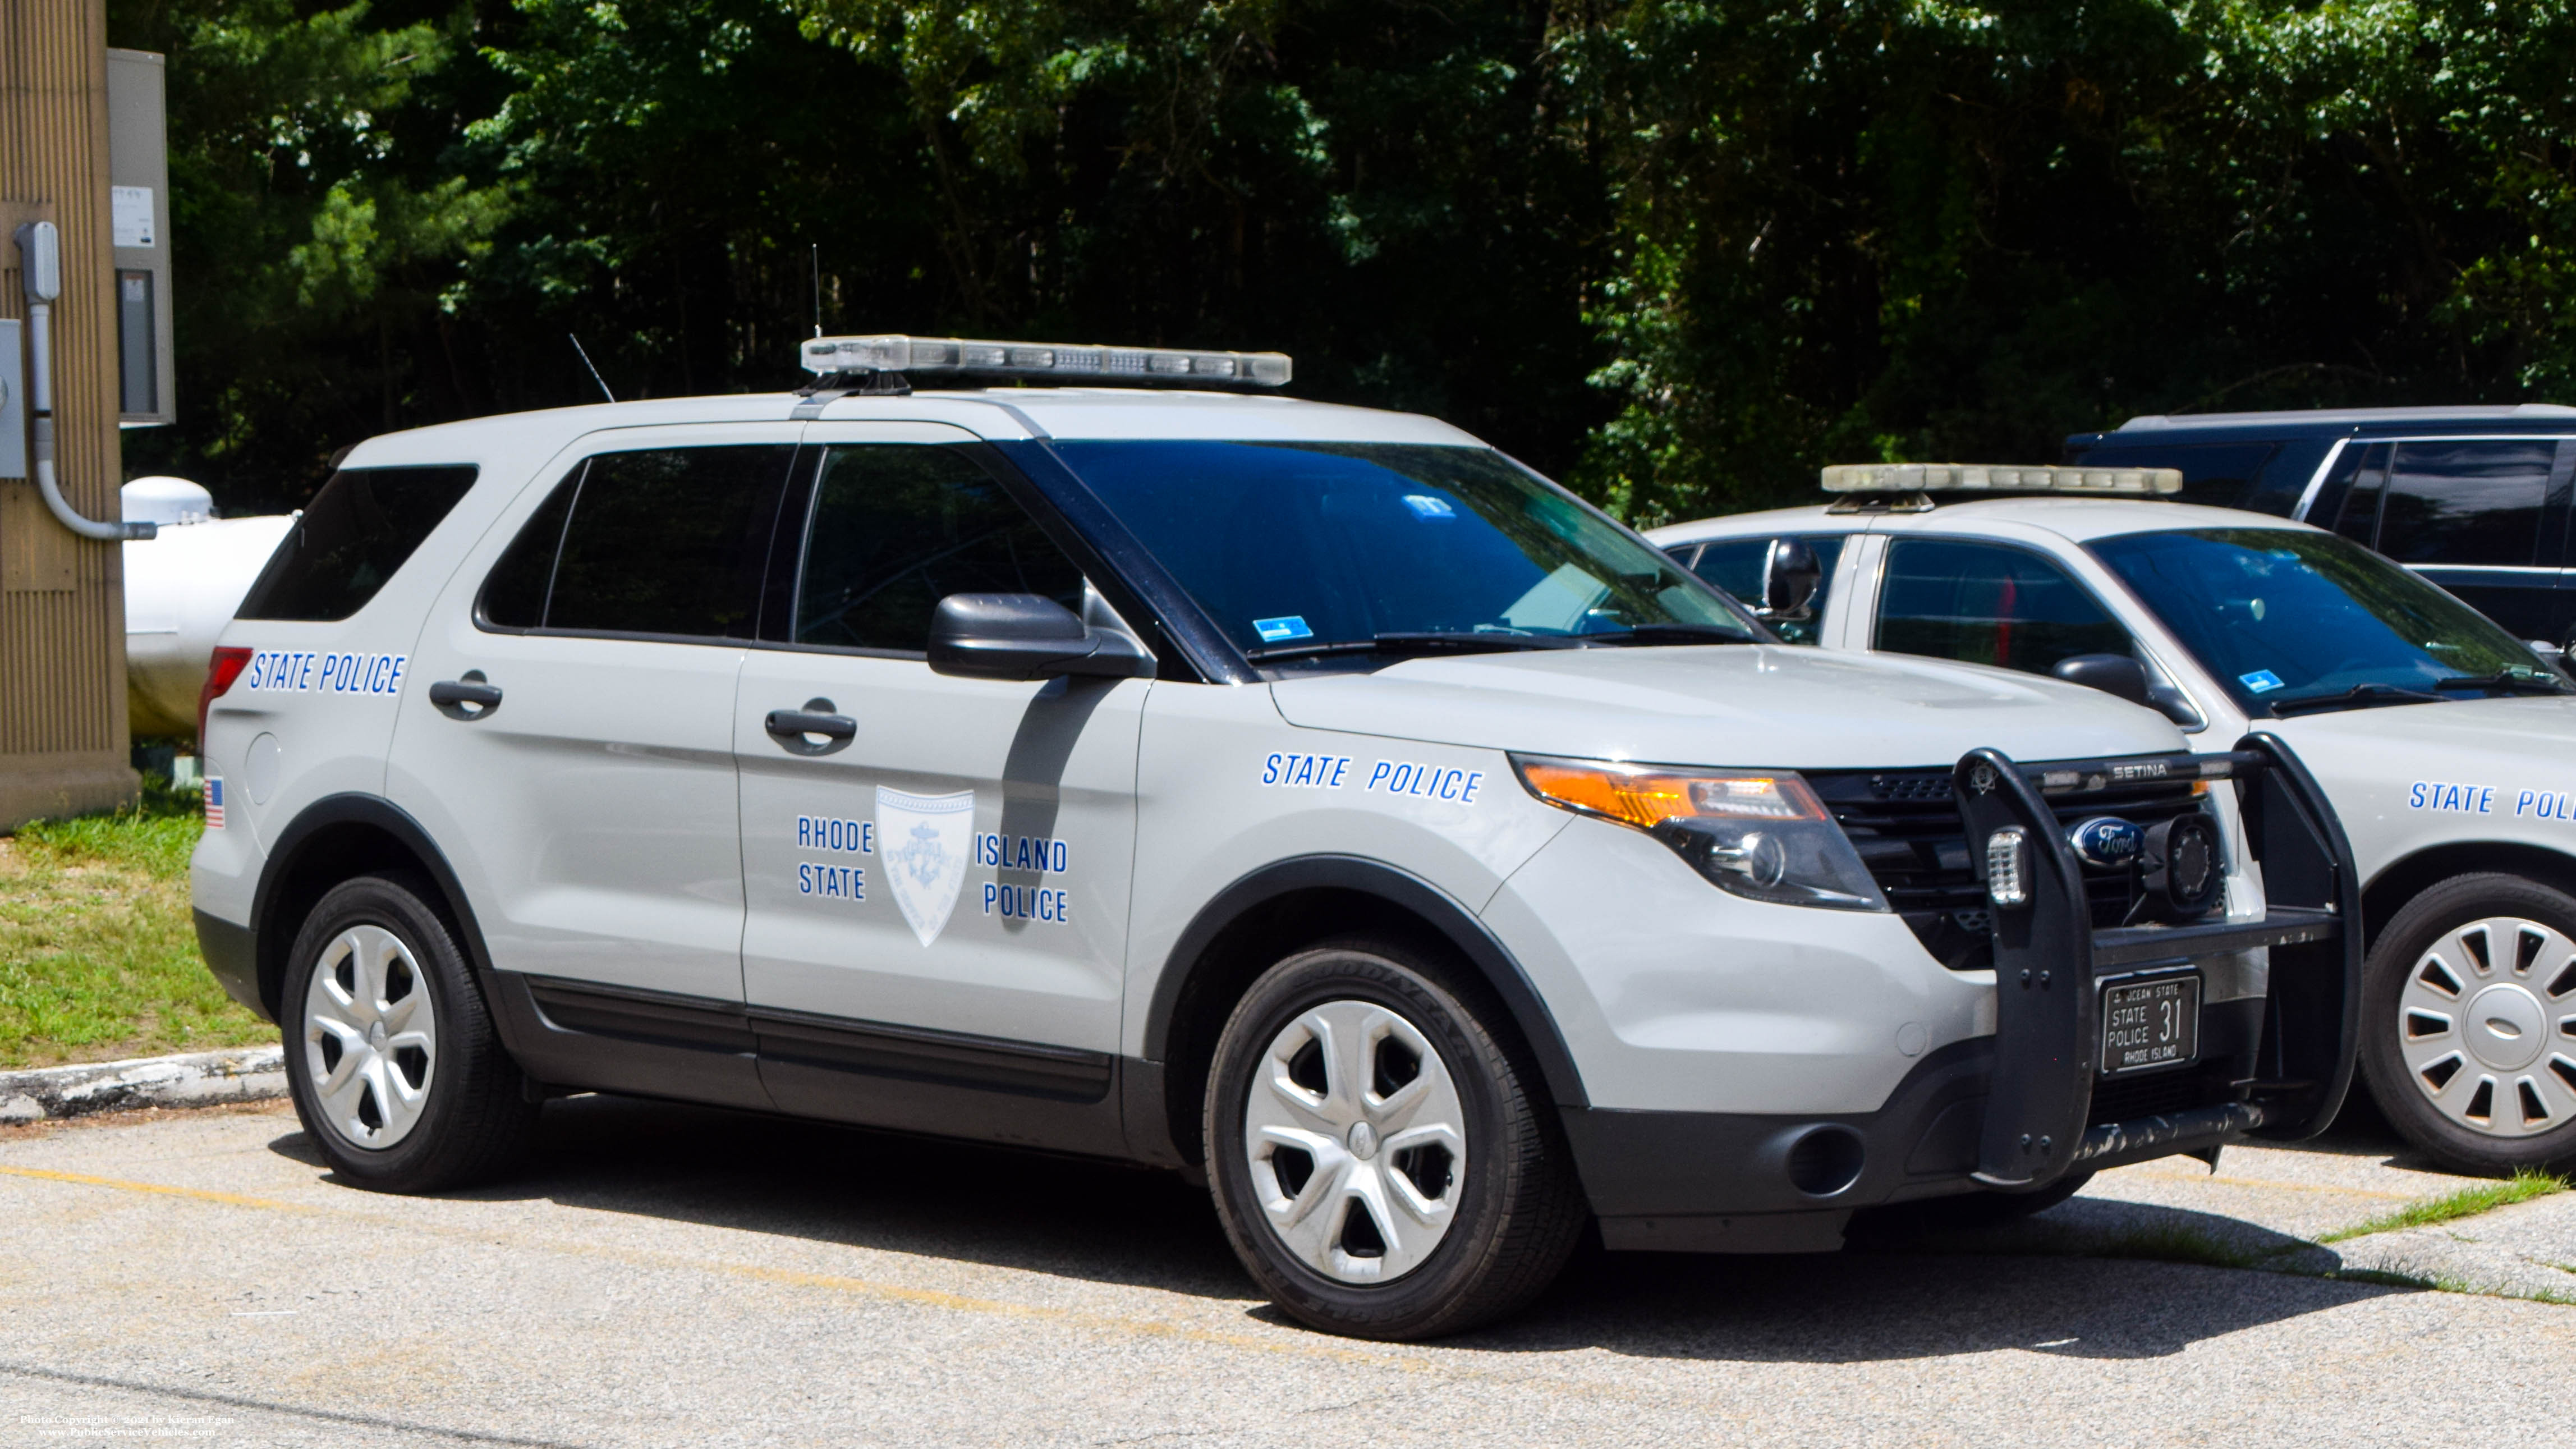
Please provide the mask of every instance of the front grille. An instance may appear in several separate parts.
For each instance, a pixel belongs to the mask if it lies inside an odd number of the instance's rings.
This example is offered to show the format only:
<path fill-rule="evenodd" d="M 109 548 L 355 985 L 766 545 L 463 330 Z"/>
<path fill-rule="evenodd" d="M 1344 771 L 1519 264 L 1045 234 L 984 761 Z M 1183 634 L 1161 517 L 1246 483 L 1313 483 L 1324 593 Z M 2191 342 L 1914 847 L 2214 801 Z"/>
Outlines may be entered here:
<path fill-rule="evenodd" d="M 1955 970 L 1988 969 L 1992 964 L 1987 903 L 1972 866 L 1949 770 L 1807 772 L 1806 778 L 1842 827 L 1891 904 L 1935 958 Z M 2202 807 L 2192 779 L 2131 781 L 2047 798 L 2061 825 L 2070 826 L 2098 815 L 2118 816 L 2143 827 Z M 2141 921 L 2139 872 L 2133 867 L 2105 869 L 2086 867 L 2086 887 L 2096 929 Z"/>

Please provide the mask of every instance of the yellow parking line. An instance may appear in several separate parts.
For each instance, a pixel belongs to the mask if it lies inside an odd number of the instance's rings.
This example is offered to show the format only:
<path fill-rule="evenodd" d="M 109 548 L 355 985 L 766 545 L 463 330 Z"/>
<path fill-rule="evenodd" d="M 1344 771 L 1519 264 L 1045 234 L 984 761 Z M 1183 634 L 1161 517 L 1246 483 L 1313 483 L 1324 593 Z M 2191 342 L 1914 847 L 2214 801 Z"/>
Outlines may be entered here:
<path fill-rule="evenodd" d="M 46 1169 L 0 1166 L 0 1175 L 55 1181 L 127 1191 L 195 1199 L 235 1206 L 316 1215 L 322 1209 L 286 1202 L 208 1190 L 101 1177 Z"/>

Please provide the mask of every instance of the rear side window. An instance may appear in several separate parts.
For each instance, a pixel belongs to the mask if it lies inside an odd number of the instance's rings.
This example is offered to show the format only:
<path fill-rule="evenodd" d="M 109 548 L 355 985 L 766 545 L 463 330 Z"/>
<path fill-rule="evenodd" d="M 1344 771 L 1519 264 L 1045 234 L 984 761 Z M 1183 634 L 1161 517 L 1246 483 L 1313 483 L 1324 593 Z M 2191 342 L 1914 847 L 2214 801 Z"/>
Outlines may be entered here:
<path fill-rule="evenodd" d="M 2553 440 L 2399 443 L 2388 481 L 2377 543 L 2379 551 L 2402 563 L 2528 565 L 2535 561 L 2543 507 L 2557 446 Z"/>
<path fill-rule="evenodd" d="M 821 460 L 799 585 L 792 639 L 801 644 L 910 653 L 924 652 L 938 601 L 950 594 L 972 592 L 1035 593 L 1080 612 L 1085 584 L 1080 570 L 971 458 L 937 446 L 896 444 L 831 447 Z"/>
<path fill-rule="evenodd" d="M 2309 519 L 2367 547 L 2375 545 L 2386 490 L 2388 467 L 2394 445 L 2348 446 L 2321 491 Z"/>
<path fill-rule="evenodd" d="M 335 621 L 350 617 L 371 600 L 473 485 L 478 470 L 470 465 L 343 469 L 331 478 L 300 516 L 243 600 L 237 617 L 260 620 Z"/>
<path fill-rule="evenodd" d="M 795 449 L 790 445 L 741 445 L 609 453 L 591 457 L 565 479 L 513 542 L 486 582 L 479 606 L 483 623 L 503 628 L 707 639 L 753 638 L 772 533 Z"/>
<path fill-rule="evenodd" d="M 1754 609 L 1764 608 L 1764 570 L 1773 538 L 1722 540 L 1708 544 L 1691 567 L 1698 576 Z M 1831 584 L 1844 540 L 1840 535 L 1801 536 L 1814 553 L 1822 573 L 1806 620 L 1766 619 L 1786 643 L 1813 644 L 1825 613 Z"/>
<path fill-rule="evenodd" d="M 2047 674 L 2061 659 L 2080 654 L 2133 652 L 2128 634 L 2081 586 L 2046 559 L 2014 548 L 1971 542 L 1913 538 L 1891 542 L 1875 637 L 1878 649 Z"/>

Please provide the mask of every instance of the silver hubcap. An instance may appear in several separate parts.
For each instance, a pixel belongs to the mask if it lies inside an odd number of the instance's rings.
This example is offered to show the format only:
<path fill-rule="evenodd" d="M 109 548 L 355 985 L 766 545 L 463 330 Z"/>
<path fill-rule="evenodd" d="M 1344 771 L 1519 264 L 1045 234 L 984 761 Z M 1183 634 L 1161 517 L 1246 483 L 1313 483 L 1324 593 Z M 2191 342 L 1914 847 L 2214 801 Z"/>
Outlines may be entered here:
<path fill-rule="evenodd" d="M 1271 1231 L 1299 1261 L 1336 1280 L 1358 1284 L 1390 1282 L 1421 1265 L 1449 1232 L 1467 1166 L 1463 1109 L 1450 1071 L 1424 1035 L 1388 1008 L 1364 1001 L 1334 1001 L 1304 1012 L 1269 1043 L 1245 1107 L 1245 1145 L 1255 1191 Z"/>
<path fill-rule="evenodd" d="M 2513 1138 L 2549 1131 L 2576 1119 L 2576 941 L 2542 923 L 2511 917 L 2492 917 L 2462 924 L 2432 945 L 2417 961 L 2399 998 L 2400 1053 L 2417 1087 L 2446 1119 L 2484 1135 Z"/>
<path fill-rule="evenodd" d="M 417 1124 L 426 1103 L 436 1059 L 436 1019 L 424 975 L 405 943 L 384 928 L 361 924 L 342 933 L 324 948 L 307 992 L 303 1046 L 321 1115 L 337 1133 L 358 1146 L 383 1150 L 401 1141 Z"/>

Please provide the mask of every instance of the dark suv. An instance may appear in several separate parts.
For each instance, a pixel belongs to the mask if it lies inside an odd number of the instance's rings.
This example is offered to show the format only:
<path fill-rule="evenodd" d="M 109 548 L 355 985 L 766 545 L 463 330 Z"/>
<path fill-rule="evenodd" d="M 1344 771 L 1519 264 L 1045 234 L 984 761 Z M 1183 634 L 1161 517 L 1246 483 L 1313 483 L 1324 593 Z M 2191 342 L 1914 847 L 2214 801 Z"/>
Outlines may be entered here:
<path fill-rule="evenodd" d="M 2520 405 L 2299 411 L 2135 417 L 2113 431 L 2069 436 L 2064 461 L 2092 466 L 2175 467 L 2184 473 L 2183 499 L 2300 519 L 2342 533 L 2431 579 L 2527 640 L 2567 646 L 2576 632 L 2576 548 L 2568 543 L 2571 472 L 2576 472 L 2576 406 Z"/>

